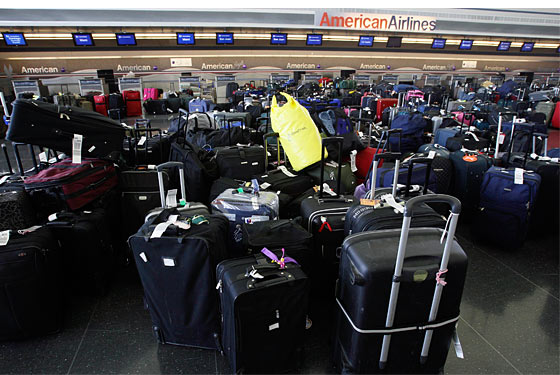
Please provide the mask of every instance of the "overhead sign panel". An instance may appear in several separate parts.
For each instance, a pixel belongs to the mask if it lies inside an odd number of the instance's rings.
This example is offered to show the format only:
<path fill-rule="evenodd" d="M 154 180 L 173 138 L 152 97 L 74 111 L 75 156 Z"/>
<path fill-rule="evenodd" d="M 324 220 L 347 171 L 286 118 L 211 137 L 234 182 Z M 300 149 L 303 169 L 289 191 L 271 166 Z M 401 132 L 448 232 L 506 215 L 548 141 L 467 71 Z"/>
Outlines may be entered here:
<path fill-rule="evenodd" d="M 315 16 L 315 26 L 329 28 L 361 30 L 372 30 L 402 32 L 430 32 L 435 30 L 437 24 L 436 18 L 432 17 L 406 16 L 400 15 L 365 13 L 351 13 L 341 12 L 330 9 L 326 11 L 316 11 Z"/>

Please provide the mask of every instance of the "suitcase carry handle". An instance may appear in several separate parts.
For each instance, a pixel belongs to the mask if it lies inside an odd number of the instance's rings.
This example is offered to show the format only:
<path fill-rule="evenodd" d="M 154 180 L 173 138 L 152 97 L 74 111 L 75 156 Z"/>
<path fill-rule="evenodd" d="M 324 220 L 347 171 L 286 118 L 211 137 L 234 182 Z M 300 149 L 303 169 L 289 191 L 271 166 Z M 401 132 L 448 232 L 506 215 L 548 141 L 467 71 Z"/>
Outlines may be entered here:
<path fill-rule="evenodd" d="M 265 152 L 265 172 L 268 172 L 268 145 L 267 138 L 271 137 L 275 137 L 277 142 L 277 157 L 278 165 L 280 165 L 280 159 L 281 155 L 280 150 L 280 134 L 275 132 L 270 132 L 263 135 L 263 140 Z"/>
<path fill-rule="evenodd" d="M 325 152 L 327 144 L 334 143 L 338 143 L 339 145 L 338 165 L 337 178 L 337 199 L 342 196 L 341 191 L 342 159 L 343 137 L 328 137 L 322 139 L 321 154 L 321 159 L 320 182 L 319 199 L 323 199 L 324 170 L 325 164 Z"/>
<path fill-rule="evenodd" d="M 274 276 L 274 278 L 266 279 L 259 281 L 263 279 L 257 279 L 251 278 L 247 283 L 247 289 L 263 288 L 282 283 L 289 280 L 293 280 L 294 276 L 290 273 L 285 270 L 280 270 L 272 274 L 268 274 L 265 276 Z"/>
<path fill-rule="evenodd" d="M 461 202 L 456 198 L 452 196 L 440 194 L 430 194 L 412 198 L 405 203 L 403 220 L 390 295 L 385 327 L 389 329 L 393 327 L 394 318 L 396 310 L 399 290 L 407 244 L 413 212 L 416 207 L 424 203 L 448 203 L 451 207 L 451 214 L 446 225 L 447 235 L 439 268 L 436 278 L 436 283 L 429 315 L 428 322 L 433 322 L 436 318 L 443 288 L 446 282 L 439 278 L 446 272 L 459 216 L 461 209 Z M 391 334 L 384 334 L 379 363 L 379 368 L 384 369 L 386 365 L 388 356 L 391 338 Z M 431 342 L 433 330 L 428 329 L 425 334 L 420 360 L 422 364 L 427 361 L 429 349 Z"/>
<path fill-rule="evenodd" d="M 134 124 L 135 128 L 135 129 L 139 129 L 140 126 L 143 126 L 147 128 L 151 128 L 151 121 L 148 119 L 136 119 Z"/>
<path fill-rule="evenodd" d="M 162 209 L 166 209 L 166 204 L 165 189 L 163 181 L 163 169 L 178 168 L 179 170 L 180 184 L 181 194 L 181 198 L 186 201 L 185 179 L 184 172 L 184 165 L 182 162 L 171 161 L 163 163 L 156 166 L 158 176 L 158 180 L 160 195 Z"/>

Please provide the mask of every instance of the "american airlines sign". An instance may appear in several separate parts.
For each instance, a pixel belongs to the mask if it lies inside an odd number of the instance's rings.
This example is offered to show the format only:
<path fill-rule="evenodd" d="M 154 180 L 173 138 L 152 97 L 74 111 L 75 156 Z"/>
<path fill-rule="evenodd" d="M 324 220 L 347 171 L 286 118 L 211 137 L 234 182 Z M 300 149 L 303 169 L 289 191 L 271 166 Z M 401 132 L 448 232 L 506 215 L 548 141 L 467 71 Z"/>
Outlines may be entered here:
<path fill-rule="evenodd" d="M 436 27 L 436 19 L 432 17 L 407 16 L 386 14 L 356 13 L 344 13 L 329 10 L 325 11 L 317 11 L 315 14 L 315 25 L 320 27 L 361 30 L 405 32 L 427 32 L 434 31 Z"/>

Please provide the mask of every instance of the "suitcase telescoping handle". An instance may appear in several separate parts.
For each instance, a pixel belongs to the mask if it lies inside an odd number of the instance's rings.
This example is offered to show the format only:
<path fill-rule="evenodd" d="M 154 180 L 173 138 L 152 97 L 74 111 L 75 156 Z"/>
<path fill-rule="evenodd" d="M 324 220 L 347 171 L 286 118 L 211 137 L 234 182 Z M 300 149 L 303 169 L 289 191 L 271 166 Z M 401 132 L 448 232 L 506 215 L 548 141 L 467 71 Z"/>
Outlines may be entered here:
<path fill-rule="evenodd" d="M 405 197 L 408 197 L 410 194 L 410 190 L 412 179 L 413 168 L 414 164 L 422 163 L 420 164 L 426 164 L 426 169 L 425 180 L 423 190 L 423 194 L 427 194 L 432 163 L 433 159 L 426 157 L 416 157 L 408 160 L 408 166 L 407 181 L 406 186 Z"/>
<path fill-rule="evenodd" d="M 3 143 L 2 142 L 1 147 L 3 152 L 8 168 L 9 175 L 13 175 L 14 173 L 9 155 L 7 150 L 7 146 Z"/>
<path fill-rule="evenodd" d="M 160 195 L 161 203 L 163 209 L 166 209 L 166 204 L 165 189 L 163 181 L 163 170 L 175 167 L 179 169 L 180 184 L 181 194 L 181 198 L 186 201 L 185 179 L 184 172 L 184 164 L 181 162 L 170 161 L 170 162 L 163 163 L 156 166 L 156 168 L 158 175 L 158 179 Z"/>
<path fill-rule="evenodd" d="M 338 161 L 337 182 L 337 189 L 336 191 L 337 195 L 337 199 L 342 196 L 341 191 L 342 162 L 343 137 L 327 137 L 322 140 L 321 155 L 320 183 L 319 199 L 324 199 L 323 194 L 325 159 L 325 152 L 327 144 L 334 143 L 339 145 Z"/>
<path fill-rule="evenodd" d="M 504 114 L 515 114 L 513 115 L 512 124 L 512 137 L 515 126 L 515 124 L 517 113 L 509 112 L 499 112 L 498 126 L 496 140 L 496 144 L 494 156 L 494 159 L 497 160 L 499 151 L 500 140 L 500 136 L 502 127 L 503 117 Z"/>
<path fill-rule="evenodd" d="M 436 279 L 436 283 L 429 315 L 428 322 L 433 322 L 436 318 L 443 289 L 445 282 L 439 278 L 446 272 L 459 216 L 461 209 L 461 202 L 456 198 L 448 195 L 438 194 L 430 194 L 412 198 L 405 203 L 404 211 L 404 215 L 393 278 L 385 326 L 388 330 L 393 327 L 394 318 L 396 310 L 401 278 L 405 256 L 407 243 L 413 212 L 416 207 L 424 203 L 448 203 L 451 207 L 451 214 L 448 223 L 447 235 L 439 268 Z M 391 334 L 384 334 L 379 363 L 380 369 L 384 369 L 386 365 L 388 356 L 391 338 Z M 433 333 L 433 330 L 428 329 L 425 334 L 420 360 L 421 364 L 426 362 Z"/>
<path fill-rule="evenodd" d="M 265 158 L 265 172 L 268 172 L 268 144 L 267 139 L 271 137 L 275 137 L 276 138 L 277 148 L 277 156 L 278 166 L 280 166 L 280 155 L 281 157 L 280 148 L 280 137 L 279 133 L 274 132 L 270 132 L 263 135 L 264 146 Z"/>
<path fill-rule="evenodd" d="M 377 169 L 379 164 L 379 160 L 382 159 L 385 161 L 389 161 L 394 160 L 395 164 L 393 184 L 392 191 L 392 195 L 396 198 L 396 194 L 398 179 L 398 174 L 400 162 L 401 153 L 384 152 L 386 153 L 375 154 L 373 160 L 371 167 L 370 197 L 370 199 L 374 199 L 376 185 L 377 173 Z"/>

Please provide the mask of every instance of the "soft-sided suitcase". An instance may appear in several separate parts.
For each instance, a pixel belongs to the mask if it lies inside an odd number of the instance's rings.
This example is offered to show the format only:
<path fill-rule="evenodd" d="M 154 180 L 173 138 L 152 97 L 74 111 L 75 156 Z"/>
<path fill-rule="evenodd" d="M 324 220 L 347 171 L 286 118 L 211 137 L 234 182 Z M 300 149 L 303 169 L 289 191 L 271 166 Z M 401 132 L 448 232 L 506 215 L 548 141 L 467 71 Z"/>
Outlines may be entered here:
<path fill-rule="evenodd" d="M 479 202 L 480 192 L 480 188 L 484 174 L 492 165 L 492 159 L 483 154 L 460 150 L 450 153 L 450 159 L 453 164 L 454 175 L 453 180 L 453 191 L 452 195 L 460 199 L 462 204 L 464 214 L 470 214 L 475 209 Z"/>
<path fill-rule="evenodd" d="M 0 231 L 7 230 L 12 230 L 25 229 L 35 225 L 37 220 L 34 208 L 27 192 L 20 190 L 13 190 L 11 191 L 0 192 Z"/>
<path fill-rule="evenodd" d="M 267 171 L 263 174 L 252 177 L 257 179 L 262 188 L 270 189 L 272 191 L 279 191 L 295 198 L 296 196 L 313 187 L 313 180 L 309 176 L 288 170 L 285 166 L 281 166 L 280 168 Z"/>
<path fill-rule="evenodd" d="M 170 138 L 168 134 L 164 134 L 161 129 L 141 128 L 136 127 L 133 132 L 135 137 L 127 137 L 127 139 L 123 141 L 123 150 L 128 157 L 130 164 L 139 165 L 156 165 L 168 161 L 170 152 Z"/>
<path fill-rule="evenodd" d="M 6 246 L 0 246 L 0 317 L 0 340 L 10 340 L 57 332 L 61 328 L 63 299 L 61 277 L 62 272 L 60 250 L 56 241 L 47 227 L 33 227 L 25 231 L 11 231 Z"/>
<path fill-rule="evenodd" d="M 18 99 L 14 104 L 12 115 L 6 138 L 11 141 L 31 144 L 46 147 L 72 155 L 73 141 L 76 134 L 82 135 L 81 148 L 81 156 L 86 157 L 105 157 L 111 154 L 122 150 L 122 142 L 125 136 L 125 128 L 119 123 L 97 113 L 74 107 L 62 107 L 40 101 L 22 99 Z"/>
<path fill-rule="evenodd" d="M 296 263 L 287 260 L 282 266 L 265 259 L 262 255 L 223 261 L 216 267 L 221 303 L 223 332 L 222 337 L 223 351 L 230 365 L 232 373 L 277 373 L 296 372 L 302 362 L 309 291 L 309 281 L 304 273 Z M 288 252 L 285 259 L 292 258 L 299 261 L 293 254 Z M 282 255 L 269 252 L 271 257 L 279 259 Z M 281 352 L 282 360 L 275 359 Z"/>
<path fill-rule="evenodd" d="M 105 116 L 108 116 L 108 110 L 107 95 L 95 95 L 94 98 L 95 112 L 97 112 Z"/>
<path fill-rule="evenodd" d="M 144 101 L 151 100 L 157 100 L 159 97 L 158 89 L 156 88 L 144 88 L 143 99 Z"/>
<path fill-rule="evenodd" d="M 540 176 L 536 172 L 525 171 L 520 168 L 511 168 L 491 167 L 485 174 L 481 185 L 480 194 L 479 212 L 475 224 L 471 227 L 474 235 L 488 240 L 506 248 L 517 248 L 522 246 L 528 231 L 531 215 L 534 209 L 541 180 Z"/>
<path fill-rule="evenodd" d="M 82 210 L 74 212 L 62 211 L 49 216 L 49 220 L 46 225 L 51 229 L 53 235 L 60 243 L 63 256 L 63 266 L 65 270 L 65 285 L 77 294 L 91 294 L 101 296 L 105 295 L 115 267 L 115 251 L 112 244 L 111 232 L 107 222 L 108 218 L 106 212 L 102 207 L 91 210 Z"/>
<path fill-rule="evenodd" d="M 144 289 L 145 303 L 151 315 L 153 332 L 159 343 L 217 349 L 219 340 L 220 322 L 216 287 L 215 268 L 217 263 L 227 258 L 226 237 L 228 222 L 223 215 L 185 215 L 174 209 L 165 209 L 142 226 L 138 232 L 130 237 L 128 242 L 132 250 L 140 278 Z"/>
<path fill-rule="evenodd" d="M 546 119 L 544 124 L 548 126 L 551 122 L 556 105 L 556 103 L 552 102 L 539 102 L 536 106 L 535 108 L 535 112 L 537 112 L 545 114 Z"/>
<path fill-rule="evenodd" d="M 263 147 L 258 145 L 256 146 L 235 146 L 219 147 L 215 149 L 216 159 L 220 176 L 243 180 L 250 180 L 253 175 L 259 175 L 265 172 L 265 151 Z"/>
<path fill-rule="evenodd" d="M 98 159 L 83 159 L 80 164 L 74 164 L 70 158 L 54 164 L 33 176 L 27 177 L 24 182 L 26 190 L 30 196 L 39 218 L 43 219 L 56 212 L 63 210 L 76 210 L 81 208 L 93 201 L 117 186 L 118 179 L 116 170 L 113 163 Z"/>
<path fill-rule="evenodd" d="M 336 294 L 336 310 L 334 344 L 334 360 L 338 370 L 345 373 L 442 373 L 459 316 L 461 299 L 466 276 L 467 256 L 454 237 L 461 203 L 454 197 L 443 195 L 426 195 L 410 199 L 405 205 L 402 227 L 397 229 L 357 233 L 347 237 L 342 245 L 340 271 Z M 431 202 L 448 203 L 452 206 L 448 233 L 440 228 L 410 228 L 413 214 L 420 205 Z"/>
<path fill-rule="evenodd" d="M 139 91 L 131 90 L 126 90 L 122 93 L 126 109 L 126 116 L 130 117 L 135 116 L 142 116 L 142 110 L 141 95 Z"/>
<path fill-rule="evenodd" d="M 144 102 L 143 106 L 146 111 L 146 113 L 153 115 L 159 115 L 168 114 L 167 109 L 166 100 L 161 99 L 151 99 L 153 100 L 148 100 Z"/>
<path fill-rule="evenodd" d="M 560 129 L 560 101 L 556 103 L 554 111 L 552 118 L 550 122 L 550 126 L 557 129 Z"/>

